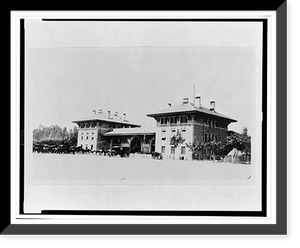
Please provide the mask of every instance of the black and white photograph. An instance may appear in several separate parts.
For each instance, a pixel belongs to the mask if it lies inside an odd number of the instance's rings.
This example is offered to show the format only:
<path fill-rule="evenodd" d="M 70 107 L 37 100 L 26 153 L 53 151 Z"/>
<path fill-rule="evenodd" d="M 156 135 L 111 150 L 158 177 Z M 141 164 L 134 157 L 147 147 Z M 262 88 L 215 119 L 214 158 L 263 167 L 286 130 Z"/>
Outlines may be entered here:
<path fill-rule="evenodd" d="M 25 22 L 26 59 L 25 106 L 25 182 L 24 213 L 40 213 L 44 210 L 163 210 L 262 211 L 261 182 L 261 136 L 263 23 L 258 21 L 186 21 L 119 21 L 32 19 Z"/>

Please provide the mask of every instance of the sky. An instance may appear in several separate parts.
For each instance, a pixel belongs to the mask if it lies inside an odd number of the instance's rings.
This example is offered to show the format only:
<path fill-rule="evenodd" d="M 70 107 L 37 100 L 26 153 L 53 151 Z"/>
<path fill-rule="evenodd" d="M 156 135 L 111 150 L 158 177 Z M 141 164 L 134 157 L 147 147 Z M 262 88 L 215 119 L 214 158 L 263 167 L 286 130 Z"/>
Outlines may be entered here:
<path fill-rule="evenodd" d="M 249 134 L 255 130 L 255 116 L 259 107 L 258 80 L 260 76 L 258 55 L 260 28 L 249 24 L 239 25 L 213 25 L 209 24 L 197 26 L 138 24 L 134 24 L 73 23 L 62 23 L 42 22 L 38 19 L 26 22 L 26 104 L 27 108 L 26 117 L 30 129 L 38 128 L 40 124 L 45 126 L 56 125 L 65 126 L 69 129 L 75 125 L 72 121 L 91 115 L 93 109 L 114 112 L 121 114 L 126 113 L 128 119 L 144 126 L 155 126 L 154 119 L 145 115 L 167 108 L 169 102 L 173 105 L 181 104 L 183 98 L 188 97 L 192 103 L 194 84 L 196 96 L 201 96 L 202 105 L 208 107 L 211 100 L 216 101 L 216 111 L 238 121 L 229 125 L 229 129 L 239 132 L 246 126 L 249 130 Z M 195 42 L 197 36 L 193 30 L 202 38 L 200 43 Z M 250 32 L 244 32 L 247 27 Z"/>

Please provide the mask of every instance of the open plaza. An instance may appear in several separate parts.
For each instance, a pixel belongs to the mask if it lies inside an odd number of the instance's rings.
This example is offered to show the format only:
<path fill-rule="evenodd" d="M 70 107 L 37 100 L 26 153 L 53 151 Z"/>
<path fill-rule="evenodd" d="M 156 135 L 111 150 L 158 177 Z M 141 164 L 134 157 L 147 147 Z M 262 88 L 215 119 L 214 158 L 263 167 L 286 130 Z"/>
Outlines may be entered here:
<path fill-rule="evenodd" d="M 101 156 L 97 156 L 93 154 L 43 154 L 33 153 L 29 165 L 32 170 L 31 178 L 40 182 L 51 182 L 68 180 L 70 182 L 76 180 L 76 181 L 107 182 L 122 182 L 139 181 L 143 182 L 152 181 L 160 182 L 167 181 L 173 181 L 179 184 L 181 183 L 188 184 L 193 181 L 202 180 L 248 180 L 251 176 L 251 164 L 242 164 L 207 161 L 193 161 L 168 159 L 158 160 L 145 155 L 136 156 L 132 156 L 128 158 Z"/>

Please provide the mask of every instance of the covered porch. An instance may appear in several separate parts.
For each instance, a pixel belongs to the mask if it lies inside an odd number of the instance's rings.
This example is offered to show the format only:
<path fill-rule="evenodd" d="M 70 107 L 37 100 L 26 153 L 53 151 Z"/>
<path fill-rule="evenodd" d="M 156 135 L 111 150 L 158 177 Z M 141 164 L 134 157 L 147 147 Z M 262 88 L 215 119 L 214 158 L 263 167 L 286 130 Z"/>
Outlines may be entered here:
<path fill-rule="evenodd" d="M 110 150 L 115 148 L 120 147 L 130 153 L 138 153 L 149 154 L 155 151 L 155 128 L 148 129 L 146 128 L 121 128 L 119 129 L 115 129 L 112 131 L 105 134 L 104 135 L 106 139 L 110 145 Z"/>

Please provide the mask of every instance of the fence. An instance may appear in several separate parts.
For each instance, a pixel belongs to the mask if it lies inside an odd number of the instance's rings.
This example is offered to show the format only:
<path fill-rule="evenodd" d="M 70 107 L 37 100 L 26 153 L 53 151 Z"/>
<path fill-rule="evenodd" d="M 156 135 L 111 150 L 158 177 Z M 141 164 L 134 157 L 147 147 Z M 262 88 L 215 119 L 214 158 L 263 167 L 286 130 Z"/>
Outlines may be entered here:
<path fill-rule="evenodd" d="M 233 163 L 250 164 L 251 162 L 251 155 L 244 155 L 246 154 L 238 156 L 229 155 L 225 156 L 223 160 L 225 162 Z"/>

